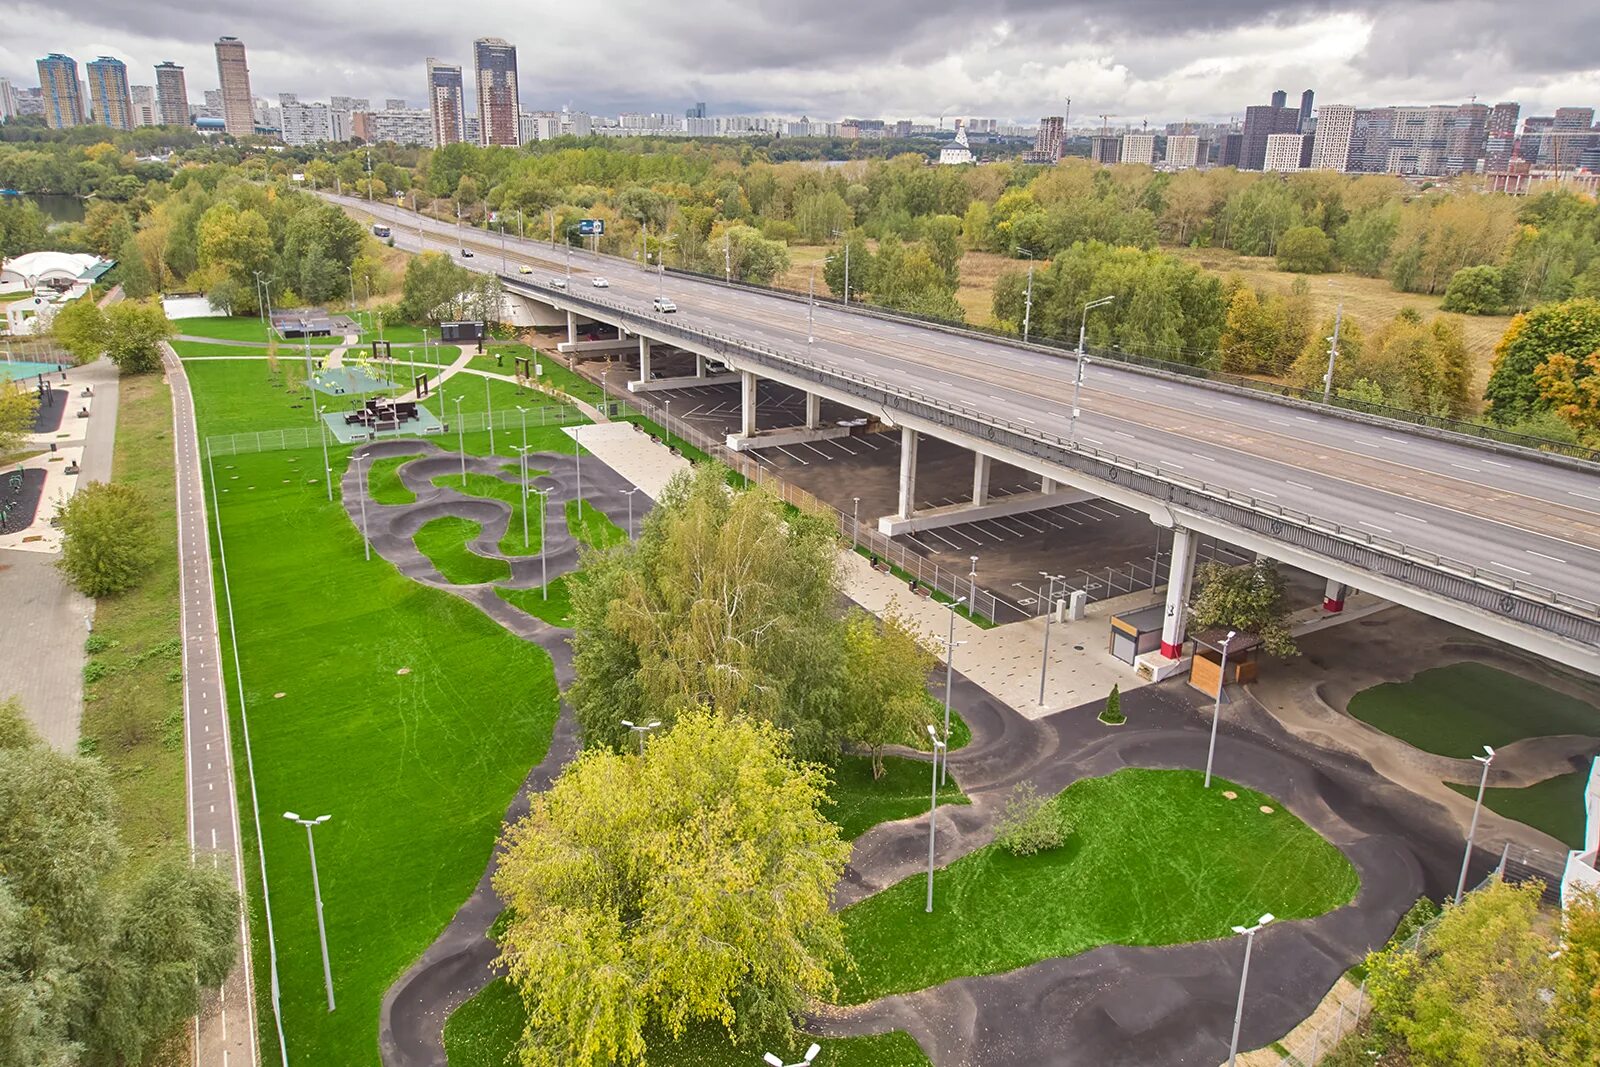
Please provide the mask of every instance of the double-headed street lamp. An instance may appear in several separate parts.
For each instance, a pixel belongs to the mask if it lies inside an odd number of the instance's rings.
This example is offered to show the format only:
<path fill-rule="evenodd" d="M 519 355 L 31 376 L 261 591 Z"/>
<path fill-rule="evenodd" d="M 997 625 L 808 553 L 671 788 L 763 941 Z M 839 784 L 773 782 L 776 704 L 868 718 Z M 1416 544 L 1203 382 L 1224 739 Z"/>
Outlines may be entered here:
<path fill-rule="evenodd" d="M 542 599 L 548 602 L 548 579 L 546 550 L 548 541 L 546 534 L 546 504 L 547 496 L 553 490 L 529 487 L 525 486 L 525 492 L 531 492 L 539 496 L 540 502 L 539 524 L 541 531 L 541 549 L 540 554 Z M 524 500 L 524 511 L 526 511 L 526 494 Z"/>
<path fill-rule="evenodd" d="M 466 486 L 465 456 L 464 443 L 464 424 L 461 405 L 464 397 L 458 396 L 454 398 L 458 425 L 458 448 L 460 459 L 460 475 L 462 488 Z"/>
<path fill-rule="evenodd" d="M 652 720 L 647 723 L 636 724 L 629 720 L 623 719 L 620 723 L 638 736 L 639 755 L 642 757 L 644 753 L 645 739 L 648 733 L 662 725 L 659 720 Z"/>
<path fill-rule="evenodd" d="M 936 727 L 932 724 L 927 724 L 927 731 L 933 745 L 933 761 L 931 779 L 931 794 L 929 824 L 929 839 L 927 889 L 925 912 L 929 913 L 933 912 L 933 887 L 936 829 L 937 796 L 939 785 L 939 766 L 941 754 L 946 748 L 945 742 L 940 739 Z"/>
<path fill-rule="evenodd" d="M 367 493 L 367 482 L 365 469 L 360 464 L 370 457 L 368 453 L 364 452 L 353 457 L 356 464 L 358 479 L 358 498 L 361 516 L 361 527 L 364 544 L 365 559 L 370 562 L 371 554 L 371 545 L 365 507 L 365 501 Z"/>
<path fill-rule="evenodd" d="M 814 1059 L 822 1051 L 819 1043 L 812 1043 L 801 1060 L 791 1064 L 787 1063 L 777 1055 L 769 1052 L 764 1054 L 763 1061 L 771 1067 L 811 1067 Z"/>
<path fill-rule="evenodd" d="M 940 778 L 941 785 L 947 780 L 948 762 L 948 743 L 950 731 L 953 673 L 953 653 L 957 645 L 954 636 L 954 620 L 956 616 L 956 609 L 962 604 L 967 602 L 967 598 L 963 597 L 951 602 L 948 606 L 949 614 L 949 630 L 946 643 L 947 655 L 947 665 L 944 706 L 943 738 L 946 746 Z"/>
<path fill-rule="evenodd" d="M 529 536 L 527 510 L 529 488 L 527 475 L 528 471 L 527 456 L 528 446 L 512 446 L 518 452 L 519 460 L 519 471 L 521 487 L 521 511 L 524 545 L 524 551 L 529 547 Z M 541 537 L 543 533 L 541 528 Z"/>
<path fill-rule="evenodd" d="M 1018 246 L 1017 252 L 1029 258 L 1025 296 L 1025 310 L 1022 334 L 1023 342 L 1027 343 L 1029 339 L 1031 319 L 1031 296 L 1035 264 L 1034 255 L 1030 250 Z"/>
<path fill-rule="evenodd" d="M 1069 441 L 1076 446 L 1076 428 L 1080 412 L 1080 398 L 1085 369 L 1088 363 L 1085 350 L 1087 311 L 1112 303 L 1115 298 L 1113 294 L 1089 302 L 1084 305 L 1080 323 L 1080 331 L 1076 355 L 1077 363 L 1070 421 Z"/>
<path fill-rule="evenodd" d="M 1234 1022 L 1231 1040 L 1228 1067 L 1235 1067 L 1244 999 L 1254 935 L 1276 918 L 1270 912 L 1261 916 L 1255 925 L 1248 927 L 1235 925 L 1232 929 L 1235 934 L 1243 934 L 1246 938 L 1246 949 L 1241 975 Z"/>
<path fill-rule="evenodd" d="M 1226 678 L 1225 674 L 1229 647 L 1232 641 L 1238 634 L 1231 629 L 1221 643 L 1221 659 L 1217 692 L 1215 696 L 1213 717 L 1204 782 L 1204 788 L 1208 789 L 1211 782 L 1214 753 L 1220 715 L 1220 703 Z"/>
<path fill-rule="evenodd" d="M 1483 766 L 1472 818 L 1467 839 L 1454 902 L 1459 905 L 1463 898 L 1470 859 L 1472 853 L 1476 828 L 1478 823 L 1489 770 L 1496 753 L 1492 747 L 1484 745 L 1484 755 L 1475 755 L 1471 757 Z"/>
<path fill-rule="evenodd" d="M 622 491 L 623 495 L 627 498 L 628 514 L 628 537 L 630 541 L 634 540 L 633 504 L 632 499 L 633 495 L 639 491 L 638 487 Z"/>
<path fill-rule="evenodd" d="M 329 1013 L 335 1010 L 335 1003 L 323 913 L 324 909 L 320 891 L 320 886 L 314 846 L 313 829 L 331 819 L 331 815 L 323 815 L 314 819 L 304 819 L 294 812 L 285 812 L 283 817 L 304 826 L 307 832 L 308 844 L 313 881 L 317 920 L 320 939 L 328 1008 Z"/>

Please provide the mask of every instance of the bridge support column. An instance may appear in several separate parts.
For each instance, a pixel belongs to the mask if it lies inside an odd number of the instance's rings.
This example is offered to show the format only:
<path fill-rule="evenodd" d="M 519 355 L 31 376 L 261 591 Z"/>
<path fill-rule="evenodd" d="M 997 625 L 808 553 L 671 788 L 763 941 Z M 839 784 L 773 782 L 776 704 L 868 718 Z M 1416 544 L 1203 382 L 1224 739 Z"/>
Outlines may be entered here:
<path fill-rule="evenodd" d="M 567 343 L 574 345 L 577 343 L 576 325 L 576 318 L 574 313 L 570 310 L 566 312 Z"/>
<path fill-rule="evenodd" d="M 1342 612 L 1348 592 L 1348 586 L 1331 579 L 1326 584 L 1323 608 L 1330 613 Z"/>
<path fill-rule="evenodd" d="M 638 350 L 640 371 L 638 379 L 642 382 L 649 382 L 652 376 L 651 369 L 651 343 L 646 336 L 638 335 Z"/>
<path fill-rule="evenodd" d="M 1040 492 L 1045 495 L 1056 493 L 1059 488 L 1059 484 L 1053 479 L 1049 477 L 1041 477 L 1041 483 Z"/>
<path fill-rule="evenodd" d="M 705 357 L 699 353 L 695 353 L 695 378 L 704 378 L 706 375 L 706 370 Z"/>
<path fill-rule="evenodd" d="M 975 457 L 972 495 L 971 502 L 974 507 L 982 506 L 988 503 L 990 484 L 991 460 L 989 456 L 979 453 Z"/>
<path fill-rule="evenodd" d="M 821 400 L 820 395 L 815 393 L 807 393 L 805 403 L 805 429 L 816 429 L 820 428 Z"/>
<path fill-rule="evenodd" d="M 898 507 L 897 516 L 903 520 L 912 517 L 915 505 L 917 455 L 919 436 L 916 430 L 902 425 Z"/>
<path fill-rule="evenodd" d="M 1187 604 L 1191 589 L 1198 539 L 1191 530 L 1181 527 L 1173 527 L 1174 536 L 1161 645 L 1162 655 L 1174 661 L 1180 658 L 1186 637 Z"/>
<path fill-rule="evenodd" d="M 741 435 L 746 438 L 755 436 L 757 419 L 757 392 L 758 380 L 754 372 L 744 371 L 740 374 L 742 390 Z"/>

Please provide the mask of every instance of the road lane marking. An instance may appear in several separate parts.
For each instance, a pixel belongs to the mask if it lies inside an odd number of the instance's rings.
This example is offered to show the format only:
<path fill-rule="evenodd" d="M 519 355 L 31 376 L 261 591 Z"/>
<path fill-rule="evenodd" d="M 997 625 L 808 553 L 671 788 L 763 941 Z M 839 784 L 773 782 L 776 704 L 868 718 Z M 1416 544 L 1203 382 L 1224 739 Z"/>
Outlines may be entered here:
<path fill-rule="evenodd" d="M 1598 501 L 1600 501 L 1600 495 L 1586 493 L 1575 491 L 1569 491 L 1569 495 L 1577 496 L 1583 498 Z"/>
<path fill-rule="evenodd" d="M 1424 519 L 1420 517 L 1396 511 L 1393 514 L 1400 518 L 1424 524 L 1429 524 L 1428 520 Z"/>
<path fill-rule="evenodd" d="M 1497 561 L 1491 560 L 1489 562 L 1491 566 L 1499 567 L 1525 575 L 1531 575 L 1532 572 Z"/>
<path fill-rule="evenodd" d="M 1252 495 L 1270 498 L 1276 498 L 1277 494 L 1257 488 L 1252 487 L 1246 490 Z"/>
<path fill-rule="evenodd" d="M 1475 473 L 1482 473 L 1481 468 L 1473 467 L 1468 465 L 1452 462 L 1451 466 L 1455 468 L 1464 470 Z"/>
<path fill-rule="evenodd" d="M 1312 486 L 1293 481 L 1286 481 L 1285 484 L 1296 488 L 1311 492 L 1315 492 Z"/>
<path fill-rule="evenodd" d="M 1358 524 L 1388 534 L 1393 532 L 1392 530 L 1363 520 L 1358 520 Z"/>
<path fill-rule="evenodd" d="M 1531 550 L 1525 550 L 1528 554 L 1561 564 L 1565 565 L 1568 561 L 1547 554 L 1529 549 Z"/>

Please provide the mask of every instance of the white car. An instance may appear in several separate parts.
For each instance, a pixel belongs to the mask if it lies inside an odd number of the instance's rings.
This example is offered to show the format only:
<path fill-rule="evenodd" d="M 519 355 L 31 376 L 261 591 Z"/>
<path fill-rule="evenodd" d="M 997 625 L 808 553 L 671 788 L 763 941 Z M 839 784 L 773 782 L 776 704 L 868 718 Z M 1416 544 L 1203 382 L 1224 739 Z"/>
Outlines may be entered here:
<path fill-rule="evenodd" d="M 604 277 L 597 277 L 592 278 L 592 286 L 598 288 L 609 288 L 609 281 Z"/>
<path fill-rule="evenodd" d="M 549 282 L 551 287 L 562 290 L 566 290 L 568 286 L 566 280 L 560 277 L 552 277 Z"/>
<path fill-rule="evenodd" d="M 663 313 L 675 313 L 677 308 L 674 302 L 668 299 L 661 297 L 653 299 L 653 309 L 658 312 Z"/>

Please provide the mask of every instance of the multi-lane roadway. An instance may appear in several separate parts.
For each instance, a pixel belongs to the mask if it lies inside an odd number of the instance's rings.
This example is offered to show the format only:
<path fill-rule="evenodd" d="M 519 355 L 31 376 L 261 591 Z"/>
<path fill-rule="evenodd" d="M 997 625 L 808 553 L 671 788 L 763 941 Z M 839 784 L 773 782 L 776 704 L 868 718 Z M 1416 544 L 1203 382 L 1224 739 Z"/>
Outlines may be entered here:
<path fill-rule="evenodd" d="M 1428 436 L 1400 423 L 1364 423 L 1302 405 L 1153 376 L 1110 363 L 1093 362 L 1086 372 L 1077 437 L 1085 444 L 1245 495 L 1456 560 L 1512 583 L 1539 586 L 1592 603 L 1600 603 L 1600 468 L 1578 469 L 1458 440 Z M 647 315 L 658 292 L 677 302 L 678 313 L 661 318 L 786 352 L 1041 431 L 1064 434 L 1071 411 L 1073 360 L 996 340 L 820 305 L 811 312 L 804 302 L 650 270 L 631 261 L 570 251 L 572 295 L 603 298 Z M 536 269 L 526 280 L 542 286 L 568 273 L 568 250 L 511 235 L 501 236 L 457 227 L 384 204 L 338 198 L 359 216 L 369 212 L 390 224 L 398 247 L 446 251 L 468 268 L 514 274 L 523 263 Z M 595 274 L 608 278 L 607 289 L 590 288 Z M 458 256 L 463 245 L 475 251 L 471 259 Z"/>

